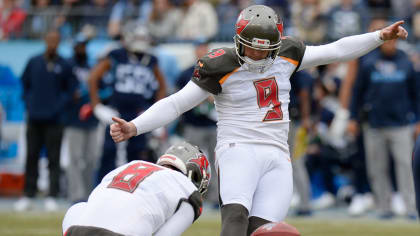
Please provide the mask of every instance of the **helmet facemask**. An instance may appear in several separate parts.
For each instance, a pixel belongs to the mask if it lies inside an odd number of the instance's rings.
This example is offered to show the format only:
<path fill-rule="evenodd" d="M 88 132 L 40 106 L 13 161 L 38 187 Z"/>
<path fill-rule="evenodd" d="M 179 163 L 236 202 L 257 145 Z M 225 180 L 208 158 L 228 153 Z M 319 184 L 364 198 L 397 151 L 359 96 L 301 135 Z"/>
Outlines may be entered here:
<path fill-rule="evenodd" d="M 123 35 L 124 43 L 127 48 L 130 52 L 137 53 L 145 52 L 150 48 L 151 38 L 148 31 L 146 25 L 140 24 L 136 22 L 129 22 L 124 25 L 123 30 Z"/>
<path fill-rule="evenodd" d="M 260 73 L 263 73 L 270 68 L 278 54 L 281 46 L 281 40 L 283 29 L 283 25 L 274 11 L 268 7 L 260 5 L 256 5 L 244 9 L 239 16 L 236 25 L 236 34 L 234 37 L 236 52 L 240 60 L 239 61 L 242 66 L 244 62 L 247 66 L 249 71 Z M 250 58 L 245 56 L 245 46 L 256 50 L 270 51 L 265 59 L 255 61 Z"/>
<path fill-rule="evenodd" d="M 207 192 L 211 176 L 211 168 L 209 163 L 207 159 L 204 154 L 203 154 L 196 158 L 190 159 L 187 163 L 187 176 L 197 188 L 199 192 L 203 195 Z"/>

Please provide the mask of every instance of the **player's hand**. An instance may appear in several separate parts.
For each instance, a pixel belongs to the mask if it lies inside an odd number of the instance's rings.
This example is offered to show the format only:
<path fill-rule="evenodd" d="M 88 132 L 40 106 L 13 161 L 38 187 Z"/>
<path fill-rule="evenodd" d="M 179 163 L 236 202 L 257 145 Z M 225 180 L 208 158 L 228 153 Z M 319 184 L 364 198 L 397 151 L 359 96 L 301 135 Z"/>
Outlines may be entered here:
<path fill-rule="evenodd" d="M 116 117 L 112 117 L 112 120 L 116 123 L 111 124 L 110 129 L 110 134 L 114 142 L 118 143 L 129 139 L 137 134 L 137 129 L 133 123 L 132 122 L 128 122 L 123 119 L 118 118 Z"/>
<path fill-rule="evenodd" d="M 420 134 L 420 122 L 418 122 L 415 126 L 414 138 L 416 139 Z"/>
<path fill-rule="evenodd" d="M 101 121 L 103 123 L 109 125 L 107 124 L 112 124 L 112 118 L 115 117 L 120 116 L 120 114 L 114 109 L 110 107 L 104 105 L 100 103 L 99 103 L 94 107 L 93 112 L 97 119 Z"/>
<path fill-rule="evenodd" d="M 385 40 L 402 39 L 406 39 L 408 35 L 407 31 L 400 25 L 404 24 L 404 21 L 398 21 L 391 25 L 382 29 L 380 32 L 380 37 L 381 39 L 387 41 Z"/>
<path fill-rule="evenodd" d="M 353 120 L 351 120 L 348 122 L 347 129 L 348 133 L 353 137 L 356 137 L 358 134 L 359 130 L 359 126 L 357 122 Z"/>

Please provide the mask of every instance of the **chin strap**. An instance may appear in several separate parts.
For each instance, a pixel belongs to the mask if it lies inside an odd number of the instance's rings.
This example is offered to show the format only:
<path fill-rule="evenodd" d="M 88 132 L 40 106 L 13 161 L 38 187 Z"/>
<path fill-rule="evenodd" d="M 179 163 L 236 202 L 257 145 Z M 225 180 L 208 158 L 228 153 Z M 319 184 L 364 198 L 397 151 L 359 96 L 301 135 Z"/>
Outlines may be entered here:
<path fill-rule="evenodd" d="M 243 59 L 246 65 L 248 70 L 252 72 L 259 73 L 263 73 L 265 72 L 273 65 L 274 61 L 273 59 L 269 58 L 264 59 L 256 61 L 251 59 L 251 58 L 245 56 Z"/>

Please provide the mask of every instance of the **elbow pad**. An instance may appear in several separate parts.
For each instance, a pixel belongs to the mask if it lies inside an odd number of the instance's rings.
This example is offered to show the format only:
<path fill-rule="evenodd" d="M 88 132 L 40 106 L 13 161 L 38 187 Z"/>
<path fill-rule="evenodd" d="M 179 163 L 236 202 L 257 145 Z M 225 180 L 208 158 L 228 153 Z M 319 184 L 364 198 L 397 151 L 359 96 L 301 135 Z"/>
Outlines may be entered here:
<path fill-rule="evenodd" d="M 203 203 L 202 196 L 198 191 L 194 191 L 190 196 L 188 199 L 183 198 L 181 199 L 180 200 L 176 209 L 175 212 L 178 211 L 178 210 L 183 202 L 187 202 L 188 203 L 193 207 L 194 213 L 194 218 L 193 222 L 194 222 L 198 219 L 202 212 L 202 205 Z"/>

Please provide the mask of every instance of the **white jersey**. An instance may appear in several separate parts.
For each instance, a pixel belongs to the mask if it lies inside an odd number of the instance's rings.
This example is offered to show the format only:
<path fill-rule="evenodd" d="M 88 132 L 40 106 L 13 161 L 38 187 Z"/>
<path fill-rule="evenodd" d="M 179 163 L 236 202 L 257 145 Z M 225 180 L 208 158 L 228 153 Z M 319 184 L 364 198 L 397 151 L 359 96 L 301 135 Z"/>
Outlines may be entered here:
<path fill-rule="evenodd" d="M 189 179 L 181 173 L 155 164 L 143 161 L 133 161 L 114 170 L 106 175 L 98 186 L 93 190 L 83 210 L 71 224 L 72 225 L 92 226 L 106 229 L 124 235 L 144 235 L 145 227 L 151 228 L 150 232 L 156 232 L 175 212 L 182 201 L 188 199 L 197 189 Z"/>
<path fill-rule="evenodd" d="M 221 85 L 222 91 L 219 95 L 215 96 L 215 103 L 218 114 L 218 145 L 234 142 L 269 143 L 279 146 L 283 149 L 288 150 L 287 144 L 289 115 L 288 110 L 288 105 L 290 101 L 289 94 L 291 87 L 289 79 L 296 66 L 281 58 L 277 58 L 271 68 L 264 73 L 259 74 L 247 71 L 244 65 L 228 77 Z"/>
<path fill-rule="evenodd" d="M 289 94 L 290 86 L 289 81 L 294 72 L 300 70 L 326 64 L 354 59 L 363 55 L 382 44 L 383 42 L 380 38 L 380 31 L 347 37 L 326 45 L 316 46 L 306 46 L 300 41 L 291 37 L 283 38 L 279 53 L 274 63 L 267 72 L 261 74 L 246 71 L 246 65 L 240 65 L 234 48 L 224 48 L 216 49 L 198 60 L 191 81 L 182 89 L 176 93 L 156 103 L 141 115 L 132 121 L 136 127 L 138 135 L 166 125 L 183 113 L 198 105 L 211 94 L 215 95 L 216 107 L 218 114 L 218 149 L 223 144 L 234 142 L 273 144 L 279 147 L 283 150 L 287 150 L 287 138 L 289 117 L 288 112 Z M 160 115 L 165 111 L 165 116 Z"/>
<path fill-rule="evenodd" d="M 200 60 L 193 77 L 192 81 L 204 89 L 214 94 L 216 108 L 218 115 L 218 146 L 228 143 L 255 143 L 272 144 L 278 146 L 288 154 L 288 146 L 287 142 L 289 125 L 289 118 L 288 107 L 290 100 L 289 94 L 291 87 L 290 78 L 299 65 L 304 53 L 304 48 L 303 44 L 293 39 L 283 39 L 282 50 L 268 71 L 261 73 L 249 72 L 246 64 L 240 65 L 237 61 L 234 49 L 226 48 L 216 50 Z"/>

